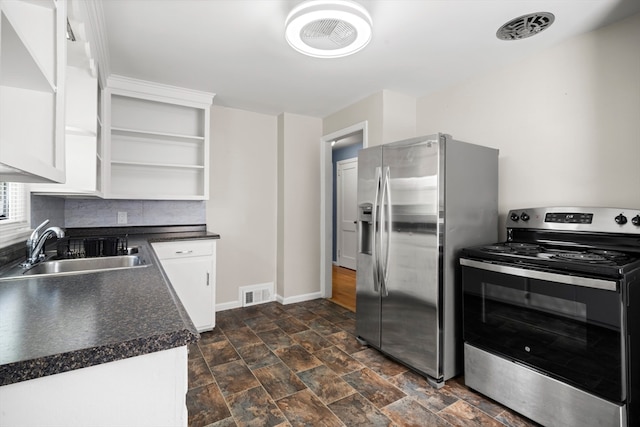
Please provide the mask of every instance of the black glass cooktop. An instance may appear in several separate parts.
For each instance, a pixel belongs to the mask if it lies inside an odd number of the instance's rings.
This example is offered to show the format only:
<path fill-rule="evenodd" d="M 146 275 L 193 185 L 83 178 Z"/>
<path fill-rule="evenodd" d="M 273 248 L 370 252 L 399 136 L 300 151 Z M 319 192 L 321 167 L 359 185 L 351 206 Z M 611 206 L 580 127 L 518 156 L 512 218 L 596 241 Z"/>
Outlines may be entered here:
<path fill-rule="evenodd" d="M 463 249 L 463 256 L 481 259 L 499 261 L 506 264 L 530 264 L 543 267 L 550 270 L 584 272 L 607 275 L 621 275 L 640 267 L 640 255 L 621 251 L 605 249 L 561 248 L 540 244 L 524 242 L 504 242 Z"/>

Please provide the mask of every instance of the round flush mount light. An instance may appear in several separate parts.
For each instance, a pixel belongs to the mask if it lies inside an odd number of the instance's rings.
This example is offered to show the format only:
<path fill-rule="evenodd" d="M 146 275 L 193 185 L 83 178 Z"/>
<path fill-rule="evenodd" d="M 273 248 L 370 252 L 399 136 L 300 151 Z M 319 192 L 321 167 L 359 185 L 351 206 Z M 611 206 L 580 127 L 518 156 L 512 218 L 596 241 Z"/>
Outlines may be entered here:
<path fill-rule="evenodd" d="M 546 12 L 538 12 L 521 16 L 508 22 L 499 28 L 496 34 L 497 38 L 504 40 L 518 40 L 530 37 L 540 33 L 553 24 L 555 17 L 552 13 Z"/>
<path fill-rule="evenodd" d="M 308 0 L 298 5 L 291 11 L 286 20 L 286 40 L 294 49 L 306 55 L 321 58 L 335 58 L 347 56 L 357 52 L 364 48 L 371 41 L 372 27 L 372 20 L 366 9 L 356 2 L 348 0 Z"/>

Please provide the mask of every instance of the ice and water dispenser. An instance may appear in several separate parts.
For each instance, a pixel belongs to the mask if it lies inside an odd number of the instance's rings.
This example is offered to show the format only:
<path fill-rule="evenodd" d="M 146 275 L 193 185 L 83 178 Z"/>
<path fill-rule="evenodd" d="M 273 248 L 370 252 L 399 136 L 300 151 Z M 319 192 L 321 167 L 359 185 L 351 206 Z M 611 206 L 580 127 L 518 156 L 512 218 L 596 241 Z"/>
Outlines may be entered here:
<path fill-rule="evenodd" d="M 358 252 L 360 253 L 372 255 L 374 228 L 372 210 L 374 206 L 370 203 L 363 203 L 358 206 Z"/>

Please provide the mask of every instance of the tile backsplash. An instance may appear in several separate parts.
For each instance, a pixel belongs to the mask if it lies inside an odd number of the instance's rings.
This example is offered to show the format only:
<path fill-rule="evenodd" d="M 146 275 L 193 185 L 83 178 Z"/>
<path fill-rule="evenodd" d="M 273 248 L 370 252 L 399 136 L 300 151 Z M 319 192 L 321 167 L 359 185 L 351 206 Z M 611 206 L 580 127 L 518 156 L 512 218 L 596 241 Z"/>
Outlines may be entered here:
<path fill-rule="evenodd" d="M 55 226 L 64 227 L 65 223 L 65 216 L 64 211 L 65 199 L 53 197 L 35 196 L 32 195 L 30 211 L 31 215 L 31 227 L 35 228 L 45 220 L 48 219 L 50 220 L 49 226 Z"/>
<path fill-rule="evenodd" d="M 31 218 L 32 226 L 39 224 L 45 219 L 51 219 L 51 224 L 69 228 L 80 227 L 98 227 L 121 226 L 126 224 L 118 224 L 118 212 L 126 212 L 127 218 L 127 225 L 137 226 L 144 225 L 173 225 L 206 224 L 206 201 L 169 201 L 147 200 L 114 200 L 92 199 L 64 199 L 46 196 L 31 196 Z"/>

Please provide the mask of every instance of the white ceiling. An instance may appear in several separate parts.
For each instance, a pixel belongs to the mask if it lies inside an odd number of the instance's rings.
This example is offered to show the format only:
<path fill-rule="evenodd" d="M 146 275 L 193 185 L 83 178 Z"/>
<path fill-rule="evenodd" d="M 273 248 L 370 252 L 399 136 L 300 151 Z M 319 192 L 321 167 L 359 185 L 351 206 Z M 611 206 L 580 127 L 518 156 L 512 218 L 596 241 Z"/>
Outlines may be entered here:
<path fill-rule="evenodd" d="M 198 90 L 216 93 L 214 104 L 270 114 L 285 112 L 318 117 L 324 117 L 370 95 L 385 89 L 418 97 L 513 62 L 574 36 L 640 12 L 640 0 L 359 0 L 369 10 L 374 24 L 372 41 L 365 49 L 348 58 L 322 59 L 307 57 L 293 50 L 284 39 L 284 22 L 289 12 L 299 1 L 289 0 L 102 0 L 101 4 L 104 14 L 110 73 Z M 543 11 L 555 14 L 555 24 L 535 37 L 517 41 L 500 41 L 494 35 L 500 26 L 518 16 Z"/>

